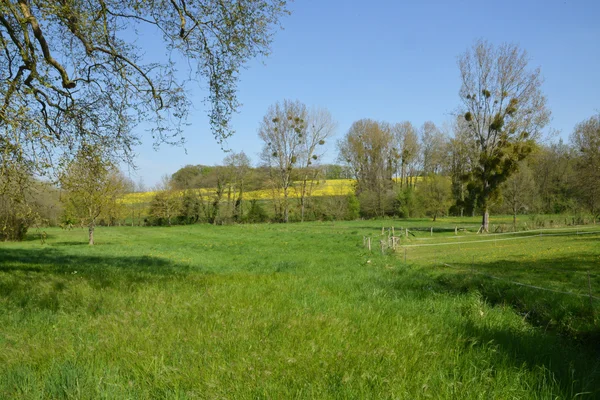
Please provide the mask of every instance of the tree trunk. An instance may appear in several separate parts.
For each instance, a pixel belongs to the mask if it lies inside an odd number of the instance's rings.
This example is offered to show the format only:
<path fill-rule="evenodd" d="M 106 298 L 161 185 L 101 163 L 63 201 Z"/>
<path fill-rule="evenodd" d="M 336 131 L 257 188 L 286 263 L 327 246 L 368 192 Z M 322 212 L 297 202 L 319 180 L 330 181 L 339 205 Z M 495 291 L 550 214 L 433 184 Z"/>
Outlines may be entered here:
<path fill-rule="evenodd" d="M 482 224 L 481 229 L 482 227 L 482 232 L 489 232 L 489 212 L 487 206 L 485 206 L 484 209 L 483 213 Z"/>
<path fill-rule="evenodd" d="M 89 226 L 89 244 L 90 246 L 94 245 L 94 225 L 92 222 Z"/>
<path fill-rule="evenodd" d="M 513 226 L 516 228 L 517 215 L 516 210 L 513 214 Z"/>
<path fill-rule="evenodd" d="M 308 177 L 305 175 L 302 185 L 301 198 L 301 222 L 304 222 L 305 207 L 305 203 L 306 189 L 307 181 Z"/>
<path fill-rule="evenodd" d="M 289 216 L 288 197 L 288 189 L 286 186 L 284 189 L 284 193 L 283 212 L 283 221 L 284 223 L 288 223 Z"/>

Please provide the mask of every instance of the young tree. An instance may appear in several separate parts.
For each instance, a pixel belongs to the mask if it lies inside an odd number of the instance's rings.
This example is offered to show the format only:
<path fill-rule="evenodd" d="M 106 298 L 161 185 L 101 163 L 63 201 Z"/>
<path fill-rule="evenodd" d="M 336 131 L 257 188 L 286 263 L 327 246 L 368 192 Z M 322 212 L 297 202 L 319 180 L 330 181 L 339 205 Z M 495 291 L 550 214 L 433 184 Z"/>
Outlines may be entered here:
<path fill-rule="evenodd" d="M 37 218 L 36 208 L 33 200 L 34 178 L 27 172 L 22 169 L 12 168 L 6 170 L 0 167 L 0 240 L 7 241 L 20 241 L 24 239 L 28 229 Z"/>
<path fill-rule="evenodd" d="M 124 193 L 125 185 L 125 180 L 113 163 L 103 159 L 104 150 L 92 145 L 86 145 L 79 150 L 73 159 L 65 163 L 59 174 L 59 181 L 62 189 L 66 191 L 62 200 L 77 219 L 88 226 L 89 238 L 89 245 L 94 245 L 94 230 L 99 216 L 104 212 Z"/>
<path fill-rule="evenodd" d="M 482 230 L 487 232 L 489 225 L 489 201 L 498 196 L 501 184 L 517 169 L 518 162 L 524 159 L 531 151 L 534 140 L 540 136 L 541 130 L 548 122 L 550 113 L 546 107 L 546 100 L 541 91 L 542 80 L 539 69 L 529 71 L 527 53 L 514 44 L 505 44 L 495 47 L 486 41 L 479 41 L 458 58 L 462 84 L 459 94 L 461 100 L 460 113 L 466 121 L 467 130 L 477 143 L 478 162 L 473 172 L 471 184 L 479 206 L 482 211 Z"/>
<path fill-rule="evenodd" d="M 600 217 L 600 113 L 592 117 L 576 126 L 572 136 L 572 140 L 579 155 L 579 159 L 576 165 L 577 173 L 578 177 L 576 185 L 578 189 L 579 198 L 586 208 L 593 216 L 595 221 Z"/>
<path fill-rule="evenodd" d="M 235 221 L 241 221 L 243 216 L 243 197 L 245 188 L 245 184 L 251 171 L 251 162 L 249 158 L 243 151 L 239 153 L 230 153 L 224 160 L 224 165 L 227 170 L 228 190 L 227 196 L 229 205 L 232 210 L 232 216 Z"/>
<path fill-rule="evenodd" d="M 180 214 L 182 205 L 180 195 L 180 191 L 178 191 L 172 179 L 167 174 L 161 178 L 160 183 L 153 189 L 157 192 L 150 204 L 149 216 L 157 219 L 158 224 L 162 225 L 166 222 L 168 226 L 171 226 L 174 219 Z"/>
<path fill-rule="evenodd" d="M 447 177 L 434 174 L 430 174 L 419 185 L 417 190 L 421 206 L 425 212 L 433 218 L 433 221 L 436 221 L 438 215 L 446 214 L 451 203 L 451 182 Z"/>
<path fill-rule="evenodd" d="M 289 191 L 292 183 L 293 170 L 299 166 L 299 158 L 302 154 L 304 141 L 307 134 L 307 121 L 308 113 L 305 105 L 298 101 L 285 100 L 281 103 L 277 103 L 269 108 L 259 128 L 259 136 L 263 142 L 262 159 L 270 168 L 276 188 L 282 192 L 283 196 L 281 204 L 282 218 L 283 222 L 289 222 Z"/>

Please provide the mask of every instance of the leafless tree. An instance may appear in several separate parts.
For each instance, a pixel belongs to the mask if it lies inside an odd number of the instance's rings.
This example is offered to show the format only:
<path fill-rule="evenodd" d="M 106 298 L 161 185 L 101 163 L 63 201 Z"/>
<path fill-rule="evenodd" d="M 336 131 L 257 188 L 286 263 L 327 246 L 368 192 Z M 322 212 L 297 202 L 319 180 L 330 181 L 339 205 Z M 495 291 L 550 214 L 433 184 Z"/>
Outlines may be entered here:
<path fill-rule="evenodd" d="M 276 191 L 284 193 L 281 202 L 282 221 L 289 222 L 289 190 L 293 183 L 292 176 L 294 169 L 298 167 L 303 150 L 304 139 L 307 134 L 307 120 L 308 114 L 306 106 L 299 101 L 284 100 L 271 106 L 264 117 L 258 133 L 264 144 L 261 156 L 265 164 L 269 166 L 272 173 Z"/>
<path fill-rule="evenodd" d="M 306 204 L 311 195 L 313 186 L 321 170 L 314 167 L 318 163 L 325 152 L 327 141 L 334 135 L 337 125 L 328 109 L 320 108 L 313 108 L 308 111 L 306 135 L 301 138 L 300 164 L 301 172 L 300 204 L 301 208 L 301 221 L 304 221 L 305 215 Z"/>

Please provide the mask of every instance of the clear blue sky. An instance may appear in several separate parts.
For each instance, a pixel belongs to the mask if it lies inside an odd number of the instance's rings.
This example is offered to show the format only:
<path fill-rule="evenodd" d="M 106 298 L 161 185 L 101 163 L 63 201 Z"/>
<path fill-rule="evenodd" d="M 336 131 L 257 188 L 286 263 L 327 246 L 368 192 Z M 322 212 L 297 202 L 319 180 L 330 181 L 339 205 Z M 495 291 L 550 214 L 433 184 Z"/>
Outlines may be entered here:
<path fill-rule="evenodd" d="M 238 94 L 243 106 L 232 121 L 236 134 L 226 144 L 233 151 L 244 151 L 256 163 L 261 146 L 257 133 L 258 125 L 270 104 L 287 98 L 327 108 L 338 122 L 337 138 L 343 136 L 355 119 L 370 118 L 392 122 L 410 121 L 417 126 L 429 120 L 439 125 L 451 120 L 451 114 L 458 105 L 459 78 L 457 59 L 476 39 L 484 39 L 496 44 L 507 42 L 516 43 L 529 53 L 531 67 L 540 67 L 545 80 L 543 88 L 552 112 L 551 128 L 559 131 L 559 137 L 567 139 L 575 125 L 600 110 L 600 0 L 455 0 L 394 1 L 390 0 L 297 0 L 290 5 L 292 14 L 282 20 L 283 30 L 276 33 L 270 58 L 252 61 L 242 73 Z M 225 155 L 212 137 L 206 116 L 207 105 L 201 103 L 206 94 L 199 86 L 193 95 L 194 106 L 185 135 L 187 142 L 184 148 L 162 146 L 155 152 L 147 135 L 143 145 L 137 148 L 139 169 L 130 173 L 135 182 L 141 178 L 148 187 L 155 185 L 163 174 L 171 174 L 186 164 L 214 165 L 221 162 Z M 329 144 L 327 161 L 333 161 L 336 156 L 335 140 Z"/>

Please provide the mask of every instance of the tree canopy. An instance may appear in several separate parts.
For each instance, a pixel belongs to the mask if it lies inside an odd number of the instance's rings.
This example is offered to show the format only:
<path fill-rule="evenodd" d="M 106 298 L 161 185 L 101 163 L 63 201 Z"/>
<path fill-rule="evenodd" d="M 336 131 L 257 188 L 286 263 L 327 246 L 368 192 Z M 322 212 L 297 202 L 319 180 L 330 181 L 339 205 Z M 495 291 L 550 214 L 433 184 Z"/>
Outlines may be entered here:
<path fill-rule="evenodd" d="M 8 0 L 0 2 L 0 143 L 1 164 L 18 157 L 22 166 L 28 163 L 37 171 L 47 169 L 61 152 L 75 153 L 83 143 L 99 143 L 111 153 L 130 158 L 132 146 L 141 139 L 131 129 L 142 121 L 150 122 L 152 135 L 156 143 L 179 141 L 190 105 L 186 90 L 191 81 L 202 82 L 208 89 L 209 116 L 212 132 L 219 142 L 231 135 L 230 117 L 239 107 L 236 91 L 240 68 L 252 57 L 268 54 L 274 28 L 283 14 L 287 13 L 285 0 L 205 0 L 192 2 L 183 0 L 131 1 L 109 0 L 90 1 L 62 0 Z M 147 33 L 160 36 L 163 41 L 154 46 L 152 59 L 148 58 L 132 38 Z M 185 79 L 176 70 L 182 66 L 188 69 Z"/>

